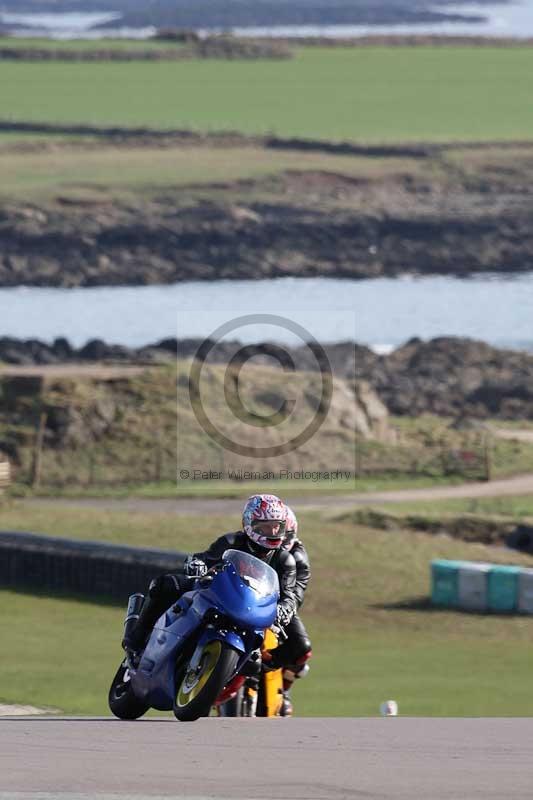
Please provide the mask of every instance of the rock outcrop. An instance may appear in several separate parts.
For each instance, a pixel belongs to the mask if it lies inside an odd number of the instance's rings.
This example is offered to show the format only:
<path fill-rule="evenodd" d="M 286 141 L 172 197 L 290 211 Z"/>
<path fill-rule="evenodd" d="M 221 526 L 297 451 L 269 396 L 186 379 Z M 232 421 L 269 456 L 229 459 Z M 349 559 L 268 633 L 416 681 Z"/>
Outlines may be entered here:
<path fill-rule="evenodd" d="M 518 419 L 533 419 L 533 353 L 498 349 L 482 342 L 459 337 L 440 337 L 427 342 L 414 338 L 388 355 L 378 355 L 367 347 L 349 342 L 324 345 L 324 349 L 334 375 L 356 383 L 355 391 L 360 407 L 355 426 L 365 431 L 364 417 L 372 418 L 374 429 L 379 428 L 379 420 L 386 417 L 385 409 L 392 414 L 414 416 L 425 413 L 454 417 Z M 111 362 L 127 364 L 155 364 L 194 357 L 203 340 L 169 338 L 139 349 L 107 344 L 96 338 L 77 350 L 64 338 L 48 344 L 35 340 L 23 341 L 5 337 L 0 339 L 0 362 L 23 365 L 100 362 Z M 246 360 L 247 351 L 240 342 L 225 341 L 214 346 L 210 352 L 209 363 L 227 363 L 242 351 L 241 359 Z M 298 370 L 317 370 L 317 363 L 308 347 L 286 348 Z M 262 347 L 264 355 L 255 357 L 257 363 L 273 364 L 268 352 L 276 352 L 266 342 Z"/>
<path fill-rule="evenodd" d="M 498 417 L 504 419 L 533 419 L 533 354 L 518 351 L 500 350 L 482 342 L 462 338 L 440 337 L 427 342 L 414 339 L 387 356 L 378 356 L 359 365 L 358 372 L 368 380 L 393 414 L 415 416 L 422 413 L 432 413 L 444 416 L 462 416 L 478 418 Z"/>

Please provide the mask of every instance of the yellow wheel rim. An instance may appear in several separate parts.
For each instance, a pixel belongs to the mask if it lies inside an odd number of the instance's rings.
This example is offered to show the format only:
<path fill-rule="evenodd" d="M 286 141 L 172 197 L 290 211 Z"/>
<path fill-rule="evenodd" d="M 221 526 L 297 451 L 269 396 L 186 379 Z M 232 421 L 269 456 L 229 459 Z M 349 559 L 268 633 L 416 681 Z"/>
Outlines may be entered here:
<path fill-rule="evenodd" d="M 211 676 L 218 662 L 222 649 L 222 643 L 218 640 L 214 640 L 205 646 L 200 661 L 199 668 L 195 671 L 189 671 L 185 676 L 182 681 L 177 694 L 177 707 L 184 707 L 198 696 Z"/>

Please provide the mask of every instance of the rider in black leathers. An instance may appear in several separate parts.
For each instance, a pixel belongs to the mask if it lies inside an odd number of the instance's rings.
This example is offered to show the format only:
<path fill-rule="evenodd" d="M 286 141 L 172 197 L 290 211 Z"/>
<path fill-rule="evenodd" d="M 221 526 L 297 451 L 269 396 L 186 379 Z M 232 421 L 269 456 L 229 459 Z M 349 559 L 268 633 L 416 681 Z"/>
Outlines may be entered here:
<path fill-rule="evenodd" d="M 283 548 L 291 553 L 296 563 L 297 575 L 295 592 L 297 600 L 297 611 L 289 624 L 285 629 L 287 641 L 271 651 L 272 659 L 269 666 L 283 666 L 283 693 L 284 697 L 281 715 L 287 716 L 292 714 L 292 705 L 290 693 L 294 680 L 304 677 L 309 671 L 308 660 L 312 657 L 311 643 L 303 623 L 298 613 L 304 601 L 304 596 L 311 574 L 309 558 L 306 550 L 298 535 L 298 522 L 293 511 L 287 506 L 286 533 Z M 298 658 L 291 660 L 292 650 L 290 643 L 295 640 L 300 643 L 298 650 L 299 654 Z"/>
<path fill-rule="evenodd" d="M 122 640 L 125 650 L 135 652 L 143 647 L 158 618 L 186 591 L 191 589 L 196 578 L 202 576 L 210 568 L 220 563 L 223 553 L 228 549 L 243 551 L 262 559 L 272 567 L 278 575 L 280 586 L 280 598 L 277 611 L 276 624 L 287 629 L 288 639 L 281 647 L 272 651 L 277 661 L 283 659 L 278 665 L 296 664 L 311 650 L 305 629 L 295 618 L 299 595 L 297 580 L 296 560 L 288 550 L 282 549 L 286 509 L 279 499 L 271 495 L 264 495 L 251 497 L 244 508 L 243 525 L 249 532 L 239 531 L 223 535 L 213 542 L 208 549 L 187 558 L 183 570 L 179 573 L 162 575 L 152 581 L 135 628 Z M 250 519 L 249 504 L 257 503 L 257 497 L 264 506 L 251 514 L 257 518 Z M 267 529 L 274 524 L 274 535 Z"/>

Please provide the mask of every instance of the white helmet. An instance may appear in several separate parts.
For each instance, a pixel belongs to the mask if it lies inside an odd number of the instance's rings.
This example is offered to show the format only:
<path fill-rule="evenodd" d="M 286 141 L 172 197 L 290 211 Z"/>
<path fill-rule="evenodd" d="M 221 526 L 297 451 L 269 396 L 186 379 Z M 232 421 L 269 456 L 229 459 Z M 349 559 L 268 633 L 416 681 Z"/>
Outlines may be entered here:
<path fill-rule="evenodd" d="M 285 533 L 285 526 L 287 510 L 285 505 L 277 496 L 269 494 L 251 496 L 247 501 L 243 509 L 242 524 L 243 530 L 254 544 L 266 550 L 272 550 L 279 549 L 283 544 Z M 279 523 L 279 530 L 274 534 L 267 534 L 254 528 L 258 523 L 271 521 Z"/>

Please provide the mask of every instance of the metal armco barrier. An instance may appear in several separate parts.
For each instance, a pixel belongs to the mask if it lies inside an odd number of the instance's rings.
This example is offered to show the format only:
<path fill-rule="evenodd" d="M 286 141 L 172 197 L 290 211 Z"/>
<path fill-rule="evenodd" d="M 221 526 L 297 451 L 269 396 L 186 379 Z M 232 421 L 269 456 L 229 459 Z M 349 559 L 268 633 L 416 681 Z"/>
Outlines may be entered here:
<path fill-rule="evenodd" d="M 5 588 L 30 589 L 52 593 L 69 593 L 91 597 L 105 597 L 125 601 L 130 594 L 136 591 L 144 591 L 152 578 L 162 573 L 179 570 L 187 554 L 179 552 L 131 547 L 88 541 L 80 541 L 19 532 L 0 532 L 0 587 Z"/>

